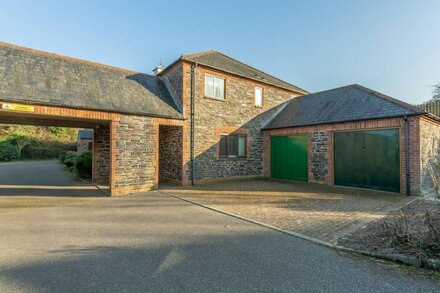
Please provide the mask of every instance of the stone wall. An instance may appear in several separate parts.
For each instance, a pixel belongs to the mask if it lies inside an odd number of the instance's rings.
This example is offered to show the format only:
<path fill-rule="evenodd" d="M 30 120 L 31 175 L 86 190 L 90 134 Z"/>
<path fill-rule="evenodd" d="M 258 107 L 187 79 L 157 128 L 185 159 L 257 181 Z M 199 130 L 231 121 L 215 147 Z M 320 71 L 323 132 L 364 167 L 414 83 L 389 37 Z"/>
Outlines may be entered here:
<path fill-rule="evenodd" d="M 113 155 L 112 167 L 113 171 L 113 179 L 112 194 L 116 195 L 149 190 L 155 187 L 155 177 L 156 159 L 154 153 L 155 142 L 154 139 L 153 118 L 141 116 L 121 115 L 120 120 L 112 123 L 112 133 Z"/>
<path fill-rule="evenodd" d="M 182 173 L 182 137 L 183 131 L 182 127 L 170 126 L 160 126 L 159 129 L 159 183 L 168 182 L 180 182 Z"/>
<path fill-rule="evenodd" d="M 263 141 L 260 129 L 275 116 L 282 104 L 300 94 L 243 78 L 204 67 L 199 65 L 195 70 L 196 81 L 195 100 L 195 177 L 196 181 L 224 178 L 263 175 Z M 248 133 L 247 146 L 247 158 L 218 158 L 218 145 L 221 134 L 230 134 L 235 132 Z M 225 78 L 225 99 L 221 100 L 204 97 L 204 79 L 206 73 Z M 183 62 L 183 105 L 185 116 L 189 118 L 190 102 L 191 65 Z M 255 107 L 255 86 L 263 88 L 263 107 Z M 184 133 L 189 139 L 190 131 L 189 119 L 184 128 Z M 184 175 L 184 181 L 190 181 L 190 169 L 186 168 Z M 189 163 L 185 160 L 184 165 L 190 167 Z M 188 160 L 190 158 L 183 156 Z"/>
<path fill-rule="evenodd" d="M 329 140 L 329 133 L 322 131 L 313 131 L 311 135 L 311 161 L 312 165 L 311 168 L 311 172 L 313 175 L 312 181 L 325 181 L 326 177 L 329 172 L 329 161 L 326 155 L 328 154 L 329 148 L 328 144 Z"/>
<path fill-rule="evenodd" d="M 87 139 L 81 138 L 83 139 L 79 139 L 79 140 L 77 143 L 77 154 L 80 155 L 85 152 L 89 151 L 93 151 L 93 139 Z"/>
<path fill-rule="evenodd" d="M 421 192 L 423 195 L 434 196 L 437 192 L 436 190 L 432 171 L 435 175 L 435 166 L 433 166 L 433 162 L 440 162 L 440 123 L 429 119 L 421 119 L 420 124 L 420 141 L 421 151 L 420 155 L 421 163 Z M 440 196 L 438 193 L 437 196 Z"/>

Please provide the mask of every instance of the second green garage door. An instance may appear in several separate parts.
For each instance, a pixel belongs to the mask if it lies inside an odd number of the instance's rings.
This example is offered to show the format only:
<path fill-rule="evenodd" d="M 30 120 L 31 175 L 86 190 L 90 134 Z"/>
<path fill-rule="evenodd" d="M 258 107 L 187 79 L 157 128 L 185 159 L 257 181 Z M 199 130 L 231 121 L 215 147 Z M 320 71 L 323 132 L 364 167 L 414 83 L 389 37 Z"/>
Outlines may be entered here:
<path fill-rule="evenodd" d="M 400 164 L 399 131 L 395 129 L 379 130 L 335 133 L 334 138 L 334 175 L 335 184 L 339 185 L 368 188 L 396 192 L 400 192 Z"/>
<path fill-rule="evenodd" d="M 271 137 L 271 177 L 275 178 L 307 181 L 308 177 L 307 147 L 307 135 L 296 135 L 294 136 L 277 136 Z"/>

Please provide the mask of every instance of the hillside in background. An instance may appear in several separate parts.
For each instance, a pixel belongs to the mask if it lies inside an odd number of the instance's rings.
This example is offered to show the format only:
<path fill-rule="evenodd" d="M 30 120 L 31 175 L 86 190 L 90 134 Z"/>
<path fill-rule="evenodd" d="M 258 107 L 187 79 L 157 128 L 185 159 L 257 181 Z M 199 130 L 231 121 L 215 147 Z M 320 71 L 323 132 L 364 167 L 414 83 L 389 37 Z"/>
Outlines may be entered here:
<path fill-rule="evenodd" d="M 57 158 L 60 153 L 76 149 L 77 129 L 70 128 L 56 127 L 30 126 L 0 124 L 0 161 L 7 161 L 19 159 L 46 159 Z M 20 153 L 20 148 L 22 149 Z"/>

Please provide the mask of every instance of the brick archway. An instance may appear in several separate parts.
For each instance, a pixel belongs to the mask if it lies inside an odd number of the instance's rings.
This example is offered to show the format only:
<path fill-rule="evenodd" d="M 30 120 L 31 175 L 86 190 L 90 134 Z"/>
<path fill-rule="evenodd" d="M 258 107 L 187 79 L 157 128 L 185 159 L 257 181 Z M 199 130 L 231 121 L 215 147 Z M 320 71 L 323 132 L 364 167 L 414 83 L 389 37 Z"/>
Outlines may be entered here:
<path fill-rule="evenodd" d="M 53 126 L 79 128 L 89 128 L 94 130 L 93 157 L 93 164 L 92 181 L 100 184 L 111 185 L 110 146 L 110 130 L 111 122 L 116 116 L 113 114 L 103 113 L 92 111 L 34 105 L 28 105 L 4 103 L 0 103 L 2 110 L 0 110 L 0 123 L 5 124 L 13 124 L 39 126 Z"/>
<path fill-rule="evenodd" d="M 123 195 L 136 192 L 148 191 L 158 187 L 159 177 L 158 157 L 159 125 L 183 126 L 183 120 L 160 118 L 89 110 L 50 106 L 34 105 L 22 105 L 17 106 L 25 106 L 26 111 L 6 110 L 0 107 L 0 123 L 11 124 L 89 128 L 94 129 L 94 155 L 92 180 L 95 182 L 108 184 L 112 196 Z"/>

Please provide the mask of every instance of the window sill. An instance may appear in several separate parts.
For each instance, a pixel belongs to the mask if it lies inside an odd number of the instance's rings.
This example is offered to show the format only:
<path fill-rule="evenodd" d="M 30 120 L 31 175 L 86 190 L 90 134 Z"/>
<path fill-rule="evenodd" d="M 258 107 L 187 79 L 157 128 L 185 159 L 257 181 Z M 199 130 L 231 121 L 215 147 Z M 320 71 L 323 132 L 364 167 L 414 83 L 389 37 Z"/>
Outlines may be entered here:
<path fill-rule="evenodd" d="M 226 100 L 224 99 L 223 99 L 215 97 L 208 96 L 204 96 L 204 98 L 223 102 Z"/>
<path fill-rule="evenodd" d="M 241 161 L 246 160 L 249 158 L 245 157 L 218 157 L 217 160 L 222 161 Z"/>

